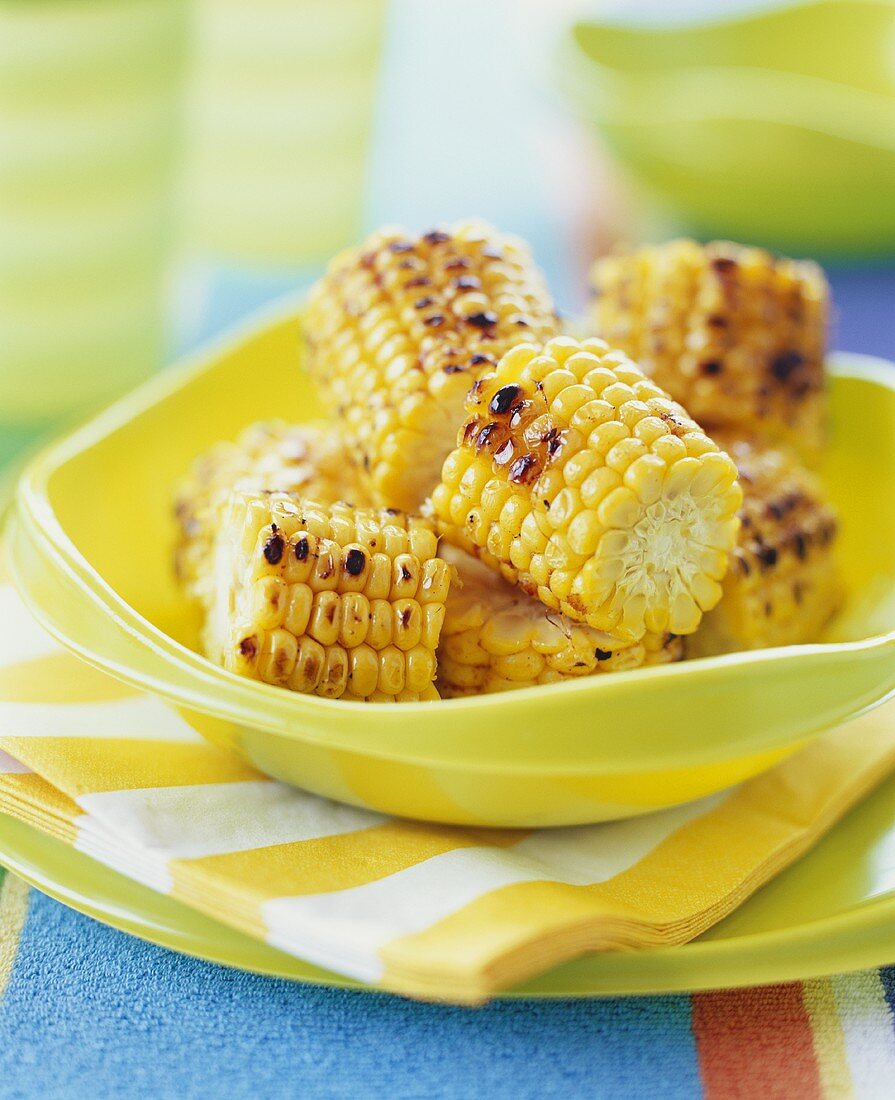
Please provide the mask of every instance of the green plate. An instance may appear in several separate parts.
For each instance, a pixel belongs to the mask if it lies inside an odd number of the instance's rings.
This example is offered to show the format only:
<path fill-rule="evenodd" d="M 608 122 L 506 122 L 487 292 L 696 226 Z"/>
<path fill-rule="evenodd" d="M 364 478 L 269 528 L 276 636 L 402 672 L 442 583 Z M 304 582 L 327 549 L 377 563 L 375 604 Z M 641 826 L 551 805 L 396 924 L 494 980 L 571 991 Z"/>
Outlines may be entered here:
<path fill-rule="evenodd" d="M 677 992 L 798 980 L 895 962 L 895 776 L 855 810 L 810 853 L 699 940 L 680 948 L 592 955 L 564 964 L 504 995 L 511 996 L 559 997 Z M 102 866 L 92 859 L 0 813 L 0 863 L 42 891 L 84 914 L 150 942 L 204 959 L 258 973 L 321 984 L 367 988 L 260 943 Z"/>

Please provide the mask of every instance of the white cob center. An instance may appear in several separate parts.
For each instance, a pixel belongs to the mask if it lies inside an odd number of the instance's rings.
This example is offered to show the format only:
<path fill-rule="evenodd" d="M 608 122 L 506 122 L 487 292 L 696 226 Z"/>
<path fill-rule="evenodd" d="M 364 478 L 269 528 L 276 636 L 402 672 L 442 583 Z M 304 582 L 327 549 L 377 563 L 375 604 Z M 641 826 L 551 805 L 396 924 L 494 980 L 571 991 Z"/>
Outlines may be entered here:
<path fill-rule="evenodd" d="M 686 634 L 695 630 L 704 611 L 715 605 L 721 596 L 721 587 L 712 576 L 723 571 L 724 552 L 715 547 L 717 532 L 712 530 L 720 516 L 706 515 L 705 500 L 698 500 L 688 491 L 671 499 L 664 497 L 647 506 L 639 520 L 627 530 L 607 532 L 614 559 L 624 563 L 613 602 L 619 604 L 625 624 L 642 619 L 650 631 Z"/>

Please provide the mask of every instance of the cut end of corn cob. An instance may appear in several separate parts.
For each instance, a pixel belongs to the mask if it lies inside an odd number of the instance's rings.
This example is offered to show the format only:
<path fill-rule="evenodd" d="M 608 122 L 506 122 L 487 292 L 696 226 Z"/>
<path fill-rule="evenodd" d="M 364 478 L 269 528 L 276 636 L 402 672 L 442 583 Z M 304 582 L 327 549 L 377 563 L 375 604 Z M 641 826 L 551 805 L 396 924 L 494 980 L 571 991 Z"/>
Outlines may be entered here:
<path fill-rule="evenodd" d="M 727 440 L 719 439 L 737 463 L 744 494 L 740 534 L 723 587 L 723 596 L 717 607 L 706 616 L 698 632 L 688 642 L 688 655 L 699 656 L 816 641 L 842 601 L 842 587 L 835 560 L 837 517 L 815 475 L 801 467 L 792 452 L 755 442 Z"/>
<path fill-rule="evenodd" d="M 214 569 L 217 598 L 207 618 L 204 643 L 207 654 L 231 671 L 297 691 L 330 697 L 374 701 L 410 701 L 438 698 L 434 684 L 437 647 L 451 575 L 450 565 L 436 557 L 437 539 L 429 522 L 394 511 L 363 510 L 341 503 L 326 506 L 291 494 L 239 492 L 232 494 L 226 519 L 216 542 Z"/>
<path fill-rule="evenodd" d="M 305 319 L 310 369 L 332 414 L 341 419 L 375 504 L 416 510 L 437 481 L 443 460 L 453 445 L 466 393 L 473 381 L 494 366 L 505 350 L 526 340 L 543 341 L 560 331 L 552 300 L 524 242 L 501 234 L 485 223 L 470 222 L 413 236 L 400 229 L 380 231 L 359 247 L 337 256 L 311 293 Z"/>
<path fill-rule="evenodd" d="M 252 424 L 233 442 L 221 442 L 198 457 L 188 477 L 176 490 L 174 506 L 179 532 L 175 556 L 175 572 L 189 594 L 205 604 L 213 597 L 213 581 L 208 568 L 213 543 L 221 526 L 232 491 L 237 488 L 249 490 L 278 490 L 301 494 L 322 502 L 347 500 L 360 504 L 364 503 L 355 470 L 339 434 L 332 425 L 324 422 L 292 425 L 280 420 Z"/>
<path fill-rule="evenodd" d="M 623 641 L 638 641 L 648 634 L 690 634 L 719 599 L 729 553 L 735 544 L 742 495 L 735 465 L 688 415 L 623 355 L 595 338 L 582 343 L 561 336 L 542 349 L 527 344 L 508 351 L 495 371 L 474 384 L 467 401 L 468 419 L 445 466 L 431 503 L 446 539 L 474 553 L 548 606 Z"/>
<path fill-rule="evenodd" d="M 596 261 L 591 275 L 596 297 L 592 318 L 597 334 L 629 354 L 643 370 L 709 430 L 722 426 L 743 435 L 755 434 L 786 441 L 807 452 L 816 451 L 823 439 L 824 399 L 824 366 L 830 293 L 822 270 L 813 262 L 776 258 L 762 250 L 720 241 L 703 246 L 689 240 L 679 240 Z"/>
<path fill-rule="evenodd" d="M 443 555 L 458 571 L 448 597 L 444 625 L 438 652 L 439 688 L 445 697 L 502 691 L 680 660 L 683 655 L 683 640 L 672 635 L 648 635 L 638 643 L 625 643 L 552 610 L 495 575 L 491 569 L 462 550 L 444 546 Z"/>

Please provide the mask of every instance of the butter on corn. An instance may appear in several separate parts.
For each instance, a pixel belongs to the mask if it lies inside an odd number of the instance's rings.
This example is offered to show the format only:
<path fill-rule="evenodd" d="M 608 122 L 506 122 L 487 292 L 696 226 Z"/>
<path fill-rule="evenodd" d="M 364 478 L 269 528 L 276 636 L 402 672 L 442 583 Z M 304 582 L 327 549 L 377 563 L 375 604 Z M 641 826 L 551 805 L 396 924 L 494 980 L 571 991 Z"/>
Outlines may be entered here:
<path fill-rule="evenodd" d="M 546 605 L 623 641 L 638 641 L 648 634 L 690 634 L 721 597 L 721 584 L 736 537 L 742 496 L 734 464 L 686 413 L 619 351 L 610 351 L 603 340 L 559 337 L 542 349 L 527 344 L 508 351 L 496 369 L 471 388 L 466 407 L 468 416 L 431 499 L 444 538 L 476 554 Z"/>
<path fill-rule="evenodd" d="M 544 280 L 524 243 L 477 221 L 413 236 L 400 229 L 382 230 L 359 247 L 338 255 L 311 292 L 305 318 L 309 368 L 331 412 L 342 422 L 374 504 L 414 510 L 419 507 L 438 479 L 442 463 L 454 442 L 466 392 L 474 380 L 493 367 L 506 349 L 524 341 L 543 341 L 559 332 L 559 323 Z"/>
<path fill-rule="evenodd" d="M 216 600 L 205 623 L 204 646 L 208 655 L 231 671 L 296 691 L 336 698 L 377 701 L 408 701 L 439 698 L 434 685 L 437 648 L 451 576 L 449 564 L 436 557 L 437 539 L 429 521 L 395 512 L 358 509 L 340 502 L 327 506 L 290 494 L 241 492 L 232 494 L 224 524 L 216 540 L 214 565 Z"/>
<path fill-rule="evenodd" d="M 752 441 L 726 440 L 723 436 L 719 440 L 737 464 L 744 493 L 739 540 L 731 556 L 731 567 L 723 584 L 723 597 L 688 643 L 688 656 L 698 656 L 815 641 L 841 604 L 842 586 L 835 558 L 838 519 L 815 474 L 801 467 L 792 453 Z"/>
<path fill-rule="evenodd" d="M 830 294 L 822 269 L 813 262 L 776 258 L 762 250 L 719 241 L 703 246 L 689 240 L 679 240 L 596 261 L 591 277 L 596 297 L 591 318 L 596 333 L 629 354 L 653 379 L 709 430 L 722 426 L 743 435 L 753 434 L 787 442 L 812 453 L 822 444 L 824 413 L 824 367 Z"/>
<path fill-rule="evenodd" d="M 180 581 L 191 596 L 206 604 L 213 598 L 213 578 L 208 567 L 214 540 L 220 527 L 229 498 L 234 489 L 275 490 L 299 493 L 322 502 L 345 500 L 362 504 L 357 476 L 341 438 L 334 426 L 321 421 L 295 425 L 280 420 L 252 424 L 234 441 L 220 442 L 197 458 L 187 478 L 176 489 L 174 507 L 179 539 L 175 550 L 175 569 Z"/>
<path fill-rule="evenodd" d="M 647 635 L 640 642 L 622 643 L 612 637 L 551 610 L 518 588 L 495 576 L 494 571 L 465 552 L 448 546 L 443 548 L 444 557 L 458 569 L 449 594 L 438 654 L 438 682 L 441 694 L 448 697 L 501 691 L 680 660 L 683 655 L 683 639 L 670 635 L 661 636 Z"/>

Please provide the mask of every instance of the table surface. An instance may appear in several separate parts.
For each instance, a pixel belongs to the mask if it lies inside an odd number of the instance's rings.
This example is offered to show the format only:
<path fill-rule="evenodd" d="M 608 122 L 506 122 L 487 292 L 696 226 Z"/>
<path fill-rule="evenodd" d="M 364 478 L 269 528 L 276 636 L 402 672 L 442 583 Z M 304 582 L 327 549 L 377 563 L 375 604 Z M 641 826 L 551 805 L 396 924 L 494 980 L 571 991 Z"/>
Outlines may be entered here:
<path fill-rule="evenodd" d="M 712 1097 L 886 1096 L 895 1072 L 895 969 L 759 990 L 666 997 L 547 1002 L 501 1002 L 476 1011 L 409 1003 L 398 998 L 316 988 L 244 974 L 182 957 L 110 930 L 5 877 L 0 893 L 0 1097 L 233 1096 L 545 1097 L 554 1095 Z M 570 134 L 555 105 L 536 96 L 522 65 L 494 64 L 497 49 L 508 55 L 509 4 L 416 5 L 395 3 L 387 47 L 368 201 L 369 224 L 398 220 L 416 226 L 478 213 L 529 237 L 566 307 L 575 307 L 583 257 L 574 218 L 581 195 L 544 167 L 554 149 L 544 134 Z M 835 346 L 895 358 L 895 263 L 830 269 L 838 310 Z M 214 331 L 261 302 L 305 280 L 309 272 L 275 276 L 207 268 L 185 341 Z M 450 81 L 431 80 L 432 73 L 449 73 Z"/>

